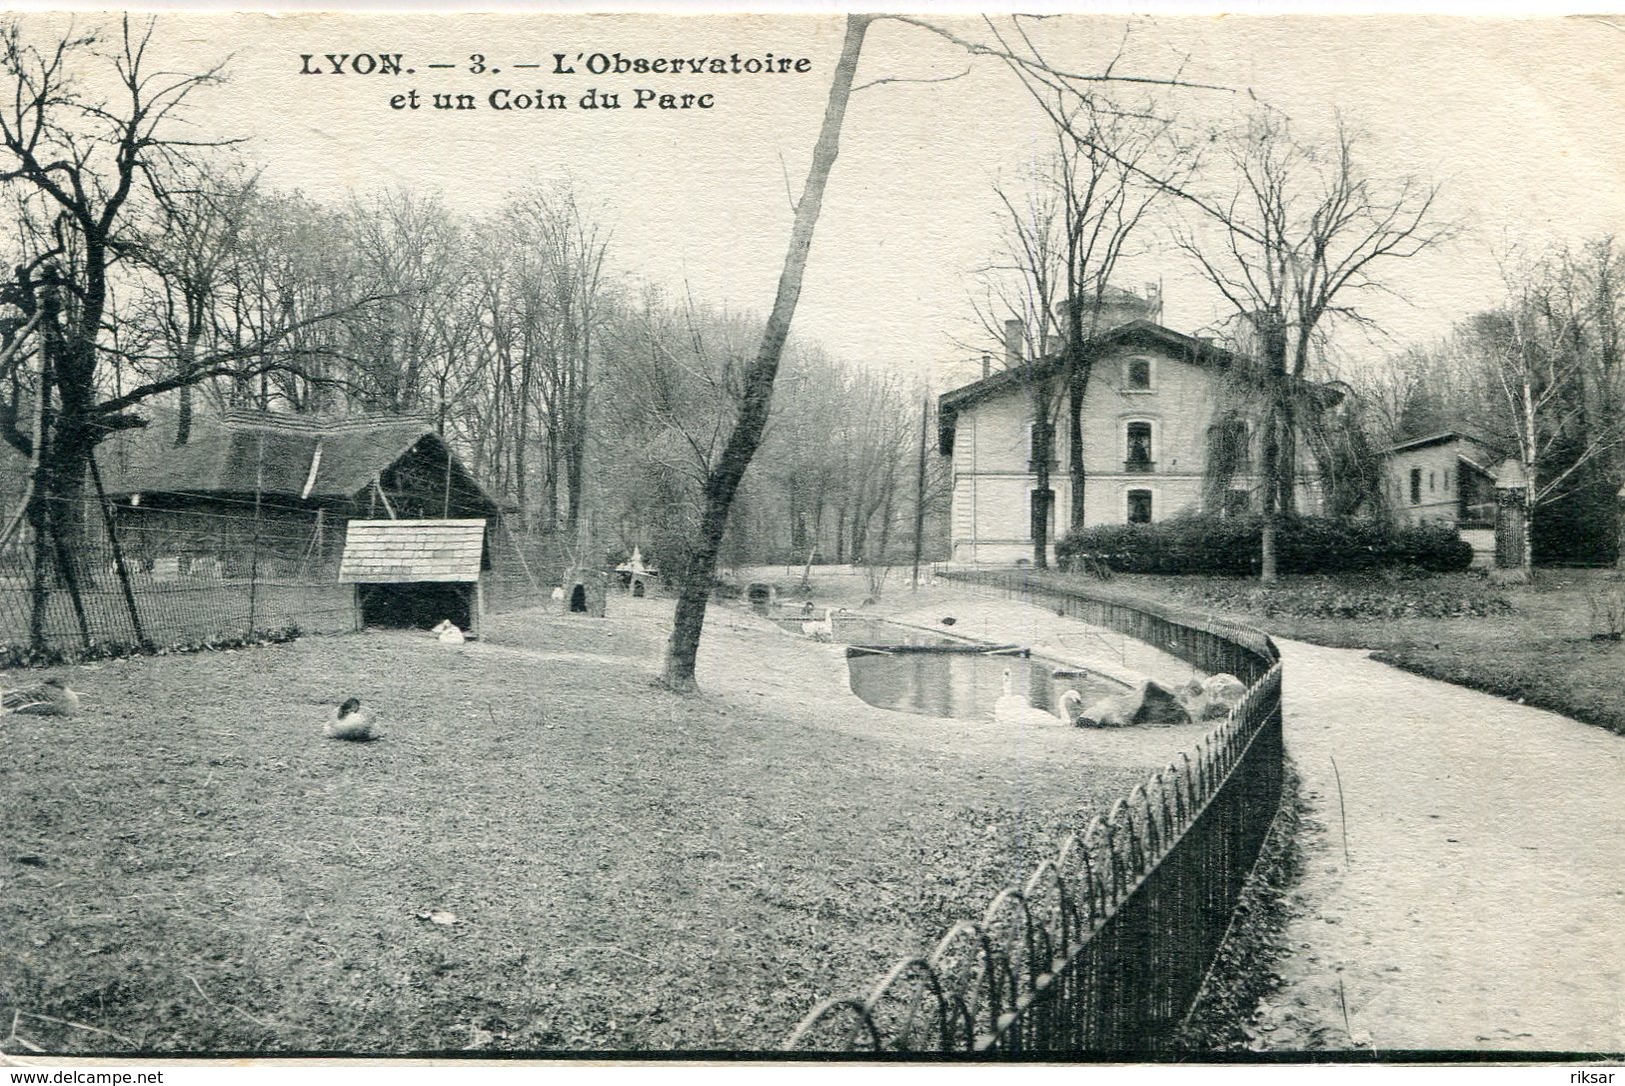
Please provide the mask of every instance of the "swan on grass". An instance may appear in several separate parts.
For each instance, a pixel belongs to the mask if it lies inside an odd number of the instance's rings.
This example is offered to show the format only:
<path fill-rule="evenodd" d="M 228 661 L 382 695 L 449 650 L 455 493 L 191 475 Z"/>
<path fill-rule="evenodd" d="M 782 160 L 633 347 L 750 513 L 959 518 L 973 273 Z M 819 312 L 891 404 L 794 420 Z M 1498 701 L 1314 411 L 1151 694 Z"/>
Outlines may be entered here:
<path fill-rule="evenodd" d="M 80 693 L 67 686 L 62 680 L 54 677 L 33 685 L 0 691 L 0 716 L 10 713 L 71 717 L 76 715 L 80 707 Z"/>

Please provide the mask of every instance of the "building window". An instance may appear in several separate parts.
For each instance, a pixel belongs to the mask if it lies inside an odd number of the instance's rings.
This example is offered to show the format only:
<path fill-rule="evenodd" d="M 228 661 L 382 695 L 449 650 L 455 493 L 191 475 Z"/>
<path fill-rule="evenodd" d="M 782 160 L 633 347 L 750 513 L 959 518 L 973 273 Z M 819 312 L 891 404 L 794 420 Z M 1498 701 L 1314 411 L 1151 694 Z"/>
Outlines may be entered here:
<path fill-rule="evenodd" d="M 1125 472 L 1148 472 L 1154 470 L 1153 431 L 1152 423 L 1145 421 L 1127 422 L 1125 430 L 1126 437 Z"/>
<path fill-rule="evenodd" d="M 1410 504 L 1420 504 L 1421 500 L 1421 481 L 1422 473 L 1420 468 L 1413 468 L 1410 472 Z"/>
<path fill-rule="evenodd" d="M 1051 468 L 1057 467 L 1057 450 L 1055 444 L 1055 426 L 1046 422 L 1034 422 L 1028 424 L 1028 471 L 1038 471 L 1038 456 L 1041 441 L 1046 450 L 1048 463 Z"/>
<path fill-rule="evenodd" d="M 1428 474 L 1428 489 L 1430 493 L 1435 492 L 1435 483 L 1436 473 L 1431 471 Z"/>
<path fill-rule="evenodd" d="M 1127 494 L 1127 522 L 1131 524 L 1149 524 L 1152 520 L 1153 497 L 1152 490 L 1129 490 Z"/>
<path fill-rule="evenodd" d="M 1138 357 L 1127 360 L 1125 368 L 1125 389 L 1131 391 L 1150 391 L 1152 386 L 1151 361 L 1147 358 Z"/>

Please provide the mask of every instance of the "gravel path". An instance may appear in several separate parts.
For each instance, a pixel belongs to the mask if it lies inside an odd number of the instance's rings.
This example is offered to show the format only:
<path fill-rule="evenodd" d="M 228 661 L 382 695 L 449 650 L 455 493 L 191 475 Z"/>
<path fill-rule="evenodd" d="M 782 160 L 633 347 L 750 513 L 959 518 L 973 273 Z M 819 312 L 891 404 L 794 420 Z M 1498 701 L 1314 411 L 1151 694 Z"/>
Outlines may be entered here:
<path fill-rule="evenodd" d="M 1280 964 L 1281 988 L 1267 999 L 1256 1024 L 1258 1046 L 1273 1049 L 1480 1050 L 1610 1053 L 1625 1051 L 1625 739 L 1563 717 L 1392 669 L 1357 652 L 1280 641 L 1286 665 L 1286 739 L 1311 809 L 1304 874 L 1286 933 L 1291 955 Z"/>

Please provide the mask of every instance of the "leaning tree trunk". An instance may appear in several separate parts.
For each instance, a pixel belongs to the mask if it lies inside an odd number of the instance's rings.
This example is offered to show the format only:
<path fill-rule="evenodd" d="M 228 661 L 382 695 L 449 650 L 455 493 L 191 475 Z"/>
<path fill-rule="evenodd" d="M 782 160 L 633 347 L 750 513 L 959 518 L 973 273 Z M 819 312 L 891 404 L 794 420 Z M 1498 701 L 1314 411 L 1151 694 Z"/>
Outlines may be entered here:
<path fill-rule="evenodd" d="M 864 36 L 872 16 L 848 14 L 845 35 L 804 191 L 796 209 L 791 238 L 773 306 L 765 326 L 757 355 L 744 374 L 740 413 L 719 462 L 706 479 L 698 546 L 686 572 L 667 648 L 661 682 L 668 688 L 685 692 L 695 689 L 695 664 L 717 560 L 733 498 L 760 442 L 768 418 L 776 375 L 798 299 L 827 182 L 838 153 L 840 133 Z"/>

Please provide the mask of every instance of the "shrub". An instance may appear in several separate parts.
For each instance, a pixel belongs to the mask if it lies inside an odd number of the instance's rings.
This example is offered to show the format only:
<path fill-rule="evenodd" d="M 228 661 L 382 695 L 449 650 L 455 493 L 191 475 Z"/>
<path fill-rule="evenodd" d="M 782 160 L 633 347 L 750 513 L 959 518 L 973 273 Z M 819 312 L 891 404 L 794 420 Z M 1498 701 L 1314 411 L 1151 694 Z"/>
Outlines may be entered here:
<path fill-rule="evenodd" d="M 1505 595 L 1479 578 L 1457 577 L 1429 577 L 1425 582 L 1379 575 L 1338 578 L 1315 577 L 1267 586 L 1251 581 L 1210 581 L 1184 587 L 1179 595 L 1201 606 L 1265 617 L 1283 617 L 1382 620 L 1419 617 L 1424 618 L 1482 617 L 1510 613 L 1514 608 Z"/>
<path fill-rule="evenodd" d="M 1072 531 L 1056 547 L 1063 570 L 1076 555 L 1092 555 L 1119 572 L 1139 573 L 1244 575 L 1257 572 L 1262 534 L 1262 518 L 1192 515 L 1146 525 L 1108 525 Z M 1279 572 L 1308 574 L 1354 572 L 1410 567 L 1429 572 L 1452 572 L 1466 569 L 1472 561 L 1472 549 L 1453 527 L 1435 524 L 1393 526 L 1376 521 L 1318 517 L 1295 517 L 1284 519 L 1277 534 L 1277 559 Z"/>
<path fill-rule="evenodd" d="M 85 647 L 35 649 L 25 644 L 0 644 L 0 670 L 46 667 L 106 659 L 115 659 L 145 655 L 163 655 L 245 648 L 292 641 L 300 637 L 302 632 L 296 624 L 257 630 L 245 636 L 232 636 L 186 640 L 147 645 L 113 640 L 93 641 Z"/>

